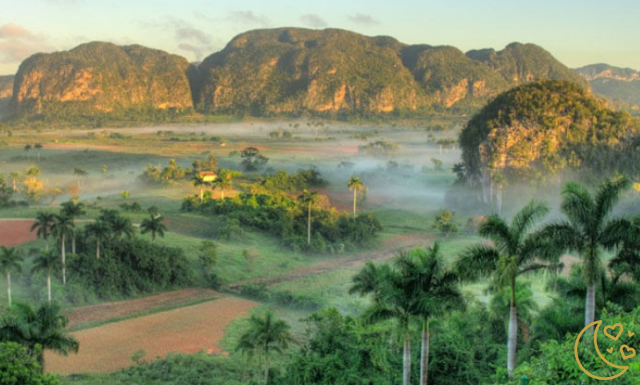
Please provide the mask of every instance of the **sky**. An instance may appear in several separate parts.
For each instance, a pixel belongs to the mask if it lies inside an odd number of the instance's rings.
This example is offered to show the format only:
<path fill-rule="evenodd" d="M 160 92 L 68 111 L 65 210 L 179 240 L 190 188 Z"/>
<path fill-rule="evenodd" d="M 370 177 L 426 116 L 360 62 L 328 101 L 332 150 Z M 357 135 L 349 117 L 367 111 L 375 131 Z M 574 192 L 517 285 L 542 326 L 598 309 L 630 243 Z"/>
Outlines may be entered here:
<path fill-rule="evenodd" d="M 287 0 L 179 0 L 0 0 L 0 74 L 14 74 L 23 60 L 34 53 L 67 50 L 88 41 L 106 41 L 118 44 L 138 44 L 184 56 L 190 61 L 199 61 L 222 48 L 235 36 L 248 30 L 279 27 L 334 28 L 348 29 L 369 36 L 389 35 L 407 44 L 450 45 L 465 51 L 484 48 L 502 49 L 511 42 L 534 43 L 544 48 L 566 65 L 573 68 L 596 63 L 603 63 L 640 70 L 640 21 L 640 0 L 527 0 L 390 0 L 382 2 L 375 0 L 326 0 L 311 2 Z"/>

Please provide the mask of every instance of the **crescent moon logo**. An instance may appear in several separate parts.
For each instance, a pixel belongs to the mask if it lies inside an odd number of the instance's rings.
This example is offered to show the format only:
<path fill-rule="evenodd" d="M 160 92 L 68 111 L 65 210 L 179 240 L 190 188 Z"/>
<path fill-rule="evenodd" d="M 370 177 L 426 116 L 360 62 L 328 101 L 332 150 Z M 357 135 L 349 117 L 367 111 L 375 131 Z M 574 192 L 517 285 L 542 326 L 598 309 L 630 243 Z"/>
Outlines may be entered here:
<path fill-rule="evenodd" d="M 583 372 L 589 376 L 595 379 L 600 380 L 611 380 L 616 378 L 620 376 L 626 372 L 629 368 L 629 366 L 620 366 L 612 363 L 607 360 L 602 354 L 599 349 L 598 344 L 597 338 L 598 332 L 603 321 L 599 320 L 592 323 L 583 328 L 577 337 L 576 342 L 574 348 L 574 352 L 576 361 Z M 620 372 L 612 376 L 607 377 L 597 376 L 592 374 L 586 370 L 580 361 L 578 353 L 578 346 L 582 336 L 587 330 L 595 325 L 595 330 L 593 334 L 594 340 L 594 346 L 597 353 L 601 360 L 605 363 L 611 367 L 616 368 L 622 370 Z"/>

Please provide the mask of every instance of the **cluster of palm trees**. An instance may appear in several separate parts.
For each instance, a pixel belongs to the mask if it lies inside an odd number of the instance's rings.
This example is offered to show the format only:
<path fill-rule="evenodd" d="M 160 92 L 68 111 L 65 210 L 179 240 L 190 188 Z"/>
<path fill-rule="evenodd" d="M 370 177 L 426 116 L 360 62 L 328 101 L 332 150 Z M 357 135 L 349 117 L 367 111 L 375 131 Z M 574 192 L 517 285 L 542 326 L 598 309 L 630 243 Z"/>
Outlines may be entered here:
<path fill-rule="evenodd" d="M 437 243 L 431 248 L 401 254 L 392 265 L 375 265 L 369 262 L 354 278 L 350 292 L 362 295 L 371 295 L 372 304 L 363 317 L 371 323 L 394 318 L 404 336 L 404 356 L 403 383 L 408 385 L 411 364 L 409 329 L 412 320 L 419 319 L 422 323 L 421 385 L 427 383 L 429 339 L 429 320 L 465 303 L 457 287 L 459 281 L 491 278 L 494 289 L 509 288 L 509 315 L 507 349 L 507 371 L 512 376 L 516 363 L 518 322 L 517 283 L 519 277 L 546 269 L 557 274 L 560 256 L 566 252 L 575 252 L 581 257 L 583 264 L 583 279 L 587 286 L 585 305 L 585 327 L 594 321 L 596 298 L 595 284 L 601 280 L 606 270 L 603 264 L 603 254 L 606 250 L 618 252 L 610 264 L 630 264 L 640 262 L 638 243 L 640 236 L 640 218 L 632 219 L 612 216 L 612 212 L 622 193 L 630 185 L 628 180 L 622 178 L 603 182 L 594 195 L 585 187 L 576 183 L 567 183 L 563 189 L 561 211 L 567 219 L 537 227 L 549 210 L 546 203 L 531 201 L 509 221 L 495 214 L 487 217 L 479 227 L 478 234 L 492 242 L 467 248 L 456 261 L 452 271 L 446 271 L 443 267 Z"/>
<path fill-rule="evenodd" d="M 66 286 L 66 250 L 67 242 L 71 240 L 72 255 L 76 253 L 76 237 L 78 233 L 75 221 L 78 216 L 85 215 L 84 204 L 72 201 L 62 203 L 62 208 L 59 214 L 44 212 L 38 212 L 30 231 L 36 231 L 37 237 L 46 241 L 44 250 L 32 249 L 34 256 L 32 272 L 36 273 L 41 272 L 47 276 L 47 288 L 48 302 L 52 301 L 51 288 L 51 275 L 57 271 L 62 271 L 62 283 Z M 94 238 L 96 245 L 96 259 L 100 259 L 101 251 L 104 246 L 116 242 L 124 237 L 131 238 L 135 233 L 133 224 L 129 218 L 121 216 L 117 210 L 102 210 L 98 219 L 86 225 L 83 234 Z M 0 247 L 0 269 L 7 278 L 8 301 L 11 306 L 11 273 L 21 272 L 21 265 L 23 261 L 23 254 L 22 250 L 15 248 Z M 162 216 L 156 212 L 152 212 L 140 225 L 141 234 L 151 233 L 153 243 L 158 235 L 163 237 L 167 229 Z M 50 247 L 50 238 L 55 238 L 60 246 L 60 253 Z"/>
<path fill-rule="evenodd" d="M 435 243 L 432 247 L 425 249 L 418 248 L 411 251 L 401 253 L 394 261 L 393 265 L 378 265 L 368 262 L 362 270 L 354 276 L 350 294 L 372 295 L 372 304 L 365 312 L 363 317 L 366 322 L 375 323 L 391 319 L 395 320 L 404 340 L 403 371 L 403 385 L 410 385 L 411 361 L 411 342 L 410 333 L 412 321 L 420 322 L 422 333 L 420 369 L 420 385 L 427 385 L 428 371 L 430 331 L 429 325 L 432 317 L 441 316 L 444 312 L 462 307 L 464 303 L 462 294 L 458 287 L 458 276 L 444 267 L 439 245 Z"/>

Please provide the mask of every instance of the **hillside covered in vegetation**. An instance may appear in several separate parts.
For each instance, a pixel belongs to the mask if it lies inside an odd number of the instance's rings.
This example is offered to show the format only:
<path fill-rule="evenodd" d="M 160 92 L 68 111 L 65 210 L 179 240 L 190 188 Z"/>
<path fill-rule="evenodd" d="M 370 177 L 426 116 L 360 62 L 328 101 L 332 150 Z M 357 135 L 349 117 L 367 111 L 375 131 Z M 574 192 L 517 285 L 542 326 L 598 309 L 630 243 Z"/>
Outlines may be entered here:
<path fill-rule="evenodd" d="M 617 112 L 608 108 L 606 104 L 573 83 L 562 81 L 544 81 L 521 86 L 501 94 L 473 117 L 461 133 L 459 140 L 462 151 L 463 168 L 469 181 L 488 183 L 498 175 L 509 178 L 541 180 L 552 177 L 563 170 L 590 173 L 596 171 L 603 175 L 614 170 L 629 172 L 635 169 L 637 143 L 638 123 L 627 112 Z"/>
<path fill-rule="evenodd" d="M 585 80 L 559 62 L 543 49 L 531 44 L 512 43 L 502 51 L 486 50 L 463 52 L 451 46 L 407 45 L 387 36 L 370 37 L 339 29 L 316 30 L 293 28 L 281 28 L 250 31 L 237 36 L 221 51 L 211 55 L 196 67 L 181 57 L 135 45 L 121 47 L 108 43 L 92 42 L 65 52 L 34 55 L 23 62 L 15 78 L 15 90 L 9 110 L 14 117 L 42 117 L 53 120 L 69 116 L 109 116 L 121 119 L 153 115 L 154 111 L 187 111 L 194 107 L 202 113 L 265 116 L 299 115 L 382 114 L 407 115 L 449 110 L 459 113 L 472 112 L 500 93 L 514 86 L 537 80 L 553 79 L 568 80 L 588 87 Z"/>
<path fill-rule="evenodd" d="M 164 110 L 168 109 L 183 110 L 193 108 L 187 72 L 190 66 L 185 58 L 136 45 L 121 47 L 110 43 L 94 42 L 81 45 L 67 52 L 33 55 L 22 63 L 15 77 L 15 91 L 10 106 L 10 111 L 13 115 L 22 116 L 41 115 L 53 119 L 69 116 L 105 114 L 121 114 L 127 111 L 139 111 L 153 109 Z"/>

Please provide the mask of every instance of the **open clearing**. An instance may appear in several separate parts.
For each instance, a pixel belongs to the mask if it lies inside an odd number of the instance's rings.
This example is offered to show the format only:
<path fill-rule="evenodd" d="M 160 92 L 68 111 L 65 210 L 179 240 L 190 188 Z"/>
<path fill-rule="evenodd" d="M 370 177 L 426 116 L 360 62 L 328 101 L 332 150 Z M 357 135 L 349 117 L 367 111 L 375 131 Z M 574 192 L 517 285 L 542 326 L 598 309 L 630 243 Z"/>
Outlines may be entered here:
<path fill-rule="evenodd" d="M 33 222 L 32 220 L 17 220 L 5 219 L 0 221 L 0 246 L 12 247 L 20 245 L 36 239 L 36 232 L 29 232 Z"/>
<path fill-rule="evenodd" d="M 72 333 L 80 342 L 80 350 L 78 354 L 72 354 L 66 357 L 49 352 L 45 353 L 46 370 L 53 373 L 68 374 L 89 372 L 106 373 L 134 365 L 130 358 L 137 350 L 144 350 L 147 354 L 145 359 L 154 359 L 158 356 L 163 357 L 170 352 L 195 353 L 201 351 L 205 351 L 211 354 L 221 352 L 218 343 L 223 337 L 225 329 L 234 319 L 247 316 L 251 309 L 260 304 L 256 302 L 234 297 L 226 297 L 217 300 L 105 325 Z"/>

